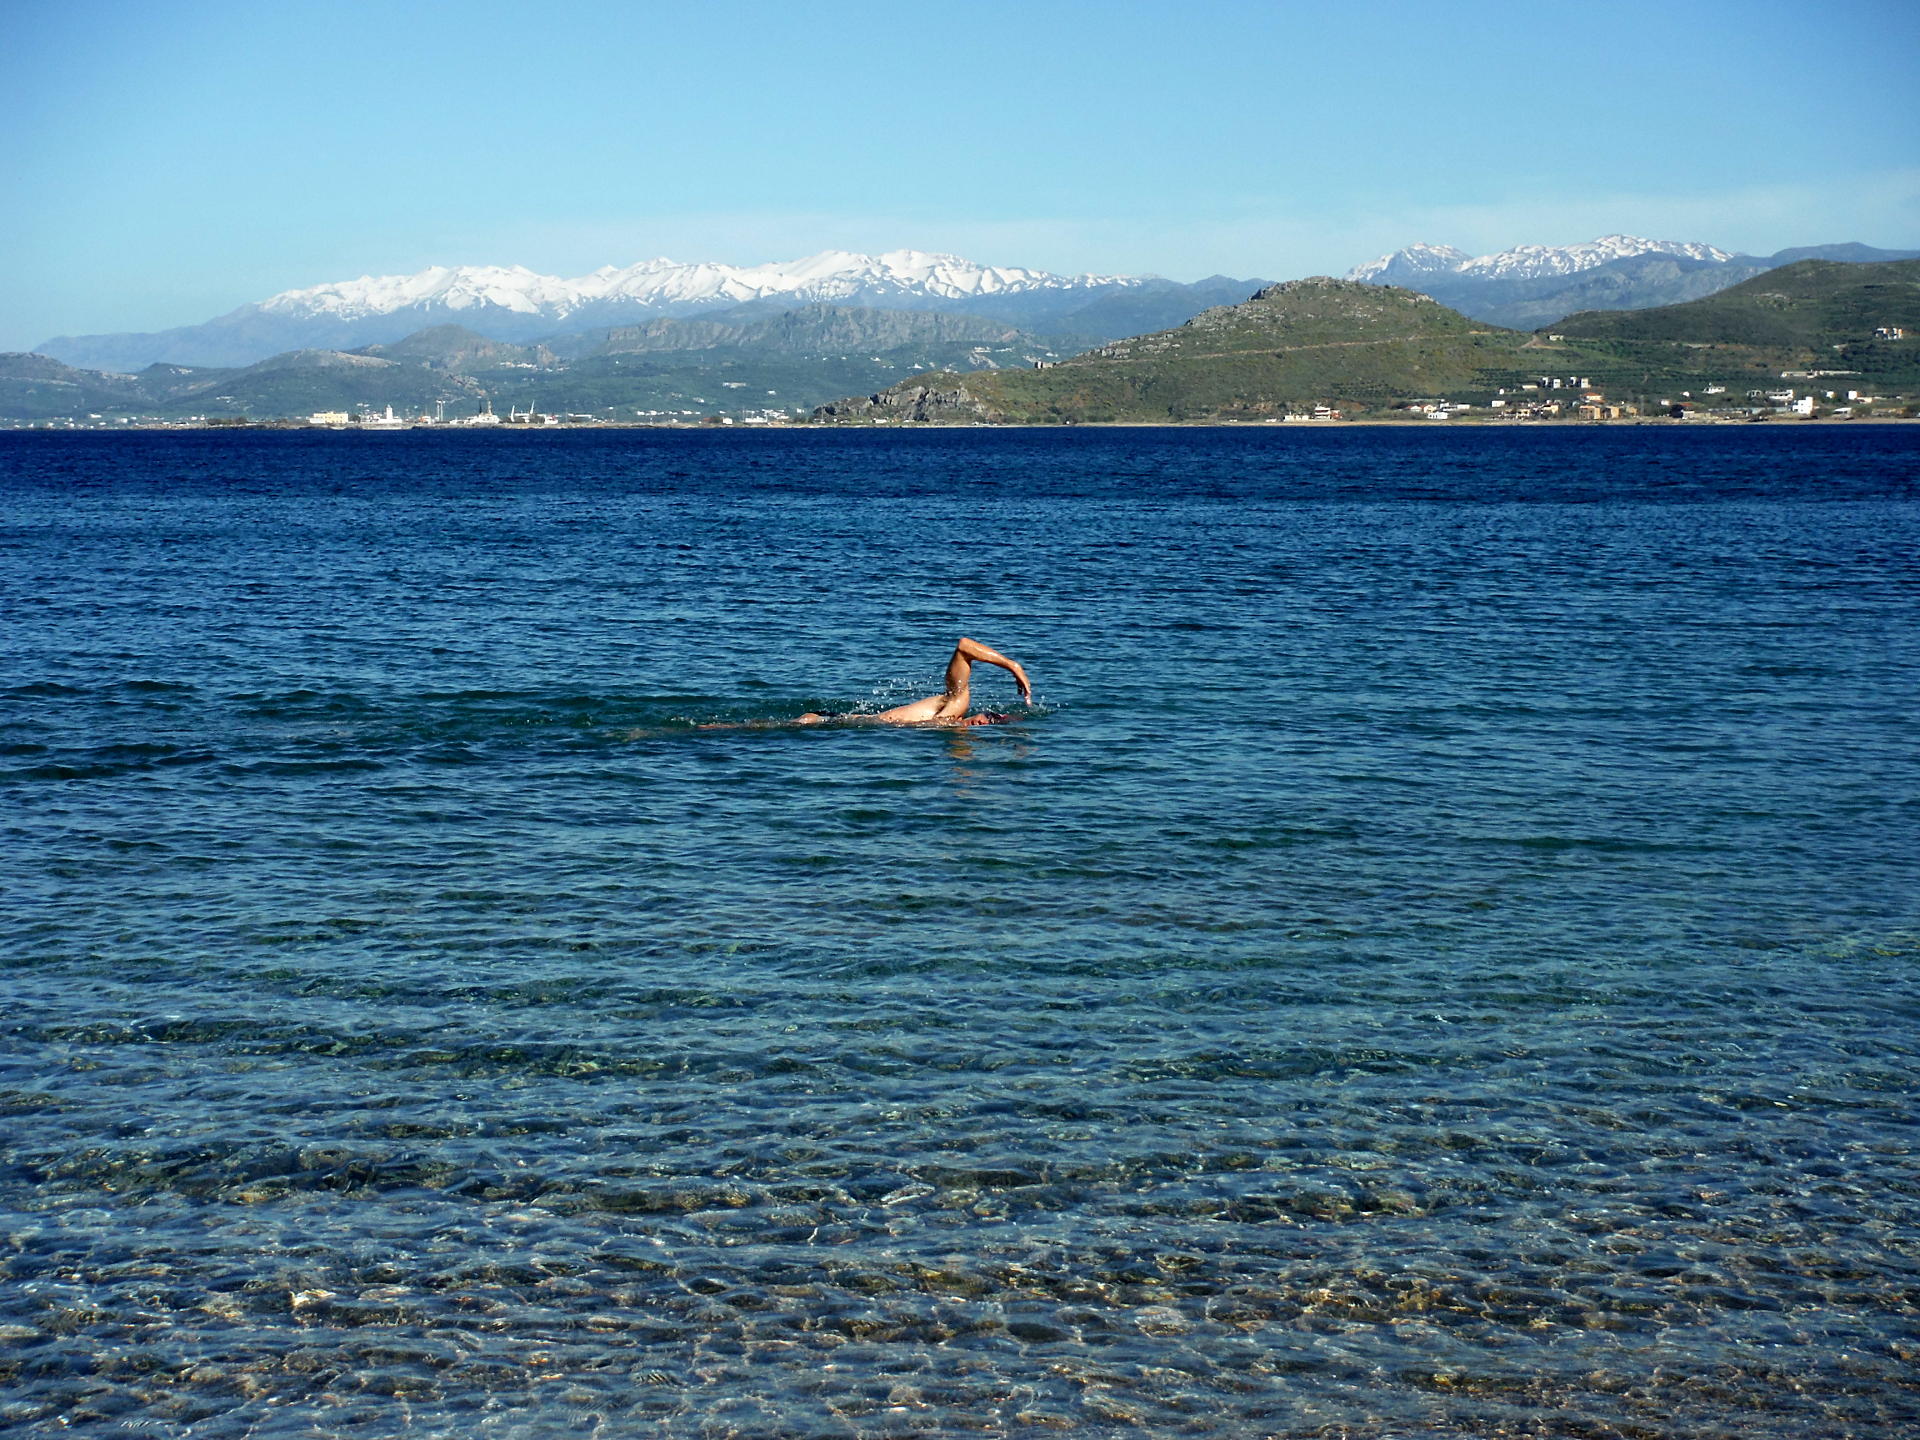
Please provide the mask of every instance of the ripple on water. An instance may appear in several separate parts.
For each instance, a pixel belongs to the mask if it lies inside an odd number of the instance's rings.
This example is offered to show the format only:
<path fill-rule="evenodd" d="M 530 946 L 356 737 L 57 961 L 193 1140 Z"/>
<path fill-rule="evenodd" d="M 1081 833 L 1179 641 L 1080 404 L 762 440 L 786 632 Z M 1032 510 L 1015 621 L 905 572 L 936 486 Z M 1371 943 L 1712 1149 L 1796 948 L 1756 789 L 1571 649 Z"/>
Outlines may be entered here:
<path fill-rule="evenodd" d="M 1909 1102 L 1920 1073 L 1909 697 L 1915 584 L 1912 434 L 1860 427 L 1778 435 L 1238 434 L 440 437 L 376 468 L 333 436 L 12 437 L 0 458 L 20 545 L 0 552 L 0 586 L 29 599 L 0 677 L 7 883 L 0 891 L 0 1427 L 100 1434 L 163 1426 L 210 1434 L 995 1434 L 1889 1436 L 1920 1426 L 1920 1174 Z M 961 630 L 1030 658 L 1046 704 L 1016 725 L 959 733 L 696 726 L 889 704 L 929 690 Z M 44 473 L 55 440 L 85 464 Z"/>

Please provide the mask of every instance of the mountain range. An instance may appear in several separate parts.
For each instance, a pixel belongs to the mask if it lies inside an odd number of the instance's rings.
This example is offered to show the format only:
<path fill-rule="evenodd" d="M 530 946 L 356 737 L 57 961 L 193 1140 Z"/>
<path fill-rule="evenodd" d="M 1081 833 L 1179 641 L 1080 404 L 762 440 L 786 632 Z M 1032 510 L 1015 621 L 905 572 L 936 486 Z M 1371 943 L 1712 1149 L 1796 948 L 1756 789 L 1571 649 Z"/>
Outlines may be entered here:
<path fill-rule="evenodd" d="M 418 331 L 452 323 L 485 338 L 513 343 L 542 342 L 694 315 L 725 315 L 729 322 L 815 305 L 957 313 L 998 321 L 1059 344 L 1099 343 L 1177 325 L 1205 308 L 1239 301 L 1266 280 L 1217 276 L 1186 284 L 1154 276 L 1062 275 L 1023 267 L 982 265 L 950 254 L 897 250 L 874 256 L 833 250 L 794 261 L 749 266 L 652 260 L 565 279 L 517 266 L 435 266 L 412 275 L 369 276 L 285 291 L 200 324 L 158 332 L 53 337 L 36 352 L 82 368 L 133 374 L 155 363 L 235 369 L 299 349 L 349 351 L 397 342 Z M 1635 309 L 1698 298 L 1785 263 L 1811 258 L 1863 262 L 1909 258 L 1920 252 L 1877 250 L 1858 244 L 1805 247 L 1758 259 L 1704 244 L 1612 235 L 1568 246 L 1523 245 L 1477 258 L 1452 247 L 1418 244 L 1354 268 L 1346 279 L 1418 289 L 1474 318 L 1509 327 L 1533 328 L 1585 309 Z"/>
<path fill-rule="evenodd" d="M 1795 374 L 1819 375 L 1816 385 L 1880 393 L 1897 413 L 1920 386 L 1920 262 L 1849 263 L 1797 261 L 1700 300 L 1655 309 L 1585 311 L 1531 334 L 1485 325 L 1408 288 L 1320 278 L 1264 287 L 1250 300 L 1206 309 L 1183 324 L 1073 351 L 994 319 L 946 312 L 816 304 L 775 311 L 739 307 L 516 344 L 447 324 L 353 351 L 293 350 L 239 369 L 152 365 L 135 376 L 79 369 L 40 355 L 0 355 L 0 416 L 32 421 L 82 416 L 300 416 L 322 409 L 470 415 L 486 405 L 622 419 L 789 414 L 819 405 L 823 419 L 1051 421 L 1259 419 L 1321 403 L 1352 413 L 1391 410 L 1422 394 L 1478 404 L 1552 381 L 1574 394 L 1590 386 L 1643 407 L 1693 390 L 1737 396 Z"/>
<path fill-rule="evenodd" d="M 1778 267 L 1810 259 L 1852 263 L 1875 263 L 1916 258 L 1920 251 L 1883 250 L 1855 243 L 1792 248 L 1765 258 L 1732 253 L 1704 243 L 1662 241 L 1614 233 L 1583 244 L 1555 247 L 1527 245 L 1476 257 L 1450 246 L 1419 243 L 1353 268 L 1345 279 L 1409 287 L 1431 296 L 1473 318 L 1510 328 L 1528 329 L 1554 324 L 1568 315 L 1591 309 L 1628 310 L 1669 305 L 1703 297 Z"/>
<path fill-rule="evenodd" d="M 1696 260 L 1726 262 L 1734 255 L 1703 243 L 1656 241 L 1616 233 L 1580 244 L 1556 247 L 1525 245 L 1475 258 L 1453 247 L 1420 243 L 1354 268 L 1344 278 L 1375 284 L 1407 284 L 1430 276 L 1451 274 L 1484 279 L 1532 279 L 1573 274 L 1646 253 L 1663 253 Z"/>
<path fill-rule="evenodd" d="M 1153 277 L 1065 276 L 906 251 L 871 257 L 834 253 L 784 265 L 734 267 L 653 262 L 564 281 L 523 269 L 447 269 L 291 290 L 203 325 L 155 335 L 84 337 L 47 343 L 40 355 L 0 357 L 0 417 L 28 421 L 90 416 L 299 416 L 319 410 L 396 409 L 469 415 L 487 404 L 617 419 L 805 411 L 849 394 L 874 393 L 925 373 L 1034 369 L 1136 337 L 1179 332 L 1194 317 L 1239 304 L 1267 282 L 1217 276 L 1188 284 Z M 1562 325 L 1570 312 L 1628 313 L 1708 295 L 1808 257 L 1872 268 L 1892 252 L 1856 245 L 1810 247 L 1756 260 L 1709 246 L 1616 235 L 1573 247 L 1525 246 L 1478 258 L 1447 246 L 1416 245 L 1356 268 L 1346 282 L 1378 291 L 1383 281 L 1437 299 L 1462 317 L 1508 330 Z"/>
<path fill-rule="evenodd" d="M 524 341 L 718 311 L 775 312 L 813 304 L 957 312 L 1056 333 L 1110 338 L 1182 319 L 1203 307 L 1245 294 L 1249 281 L 1218 276 L 1189 285 L 1153 277 L 1063 276 L 1026 268 L 979 265 L 957 256 L 902 250 L 874 256 L 832 251 L 795 261 L 747 267 L 655 260 L 569 279 L 540 274 L 524 267 L 433 267 L 413 275 L 369 277 L 286 291 L 203 323 L 159 332 L 54 337 L 35 348 L 40 353 L 82 367 L 132 373 L 154 363 L 235 367 L 298 348 L 346 350 L 397 341 L 422 329 L 453 322 L 493 340 Z"/>

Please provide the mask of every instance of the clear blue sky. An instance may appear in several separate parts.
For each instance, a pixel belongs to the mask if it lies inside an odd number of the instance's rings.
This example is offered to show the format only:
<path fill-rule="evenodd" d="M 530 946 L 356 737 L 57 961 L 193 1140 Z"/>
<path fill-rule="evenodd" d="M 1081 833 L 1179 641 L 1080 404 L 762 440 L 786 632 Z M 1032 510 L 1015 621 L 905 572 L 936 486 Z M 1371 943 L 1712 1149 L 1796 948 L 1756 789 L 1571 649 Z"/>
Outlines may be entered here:
<path fill-rule="evenodd" d="M 561 275 L 653 256 L 751 263 L 837 248 L 873 251 L 908 246 L 1054 270 L 1281 277 L 1337 271 L 1416 239 L 1482 252 L 1524 242 L 1568 243 L 1616 230 L 1753 251 L 1842 240 L 1920 249 L 1920 3 L 1552 4 L 1051 3 L 598 3 L 0 0 L 1 349 L 23 349 L 51 335 L 190 324 L 285 288 L 444 263 L 518 263 Z"/>

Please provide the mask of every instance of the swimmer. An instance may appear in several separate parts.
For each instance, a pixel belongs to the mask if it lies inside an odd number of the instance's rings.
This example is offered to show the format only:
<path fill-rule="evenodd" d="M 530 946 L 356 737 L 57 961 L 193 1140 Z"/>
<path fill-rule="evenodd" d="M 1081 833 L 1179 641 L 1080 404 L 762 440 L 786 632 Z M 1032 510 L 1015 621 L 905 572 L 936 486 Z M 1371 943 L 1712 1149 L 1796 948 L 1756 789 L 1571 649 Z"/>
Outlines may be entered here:
<path fill-rule="evenodd" d="M 1015 661 L 972 639 L 961 637 L 946 668 L 944 692 L 874 714 L 802 714 L 794 723 L 804 725 L 823 723 L 832 720 L 852 720 L 900 725 L 933 724 L 958 726 L 1003 723 L 1010 716 L 991 712 L 970 716 L 970 674 L 973 662 L 992 664 L 1012 673 L 1024 703 L 1031 703 L 1031 685 L 1023 668 Z"/>
<path fill-rule="evenodd" d="M 876 713 L 829 713 L 809 712 L 792 720 L 772 723 L 803 726 L 834 722 L 852 722 L 909 725 L 971 726 L 1002 723 L 1012 718 L 1005 713 L 985 712 L 970 716 L 970 672 L 974 662 L 990 663 L 1012 673 L 1024 702 L 1031 703 L 1032 690 L 1024 669 L 1016 662 L 972 639 L 961 637 L 947 666 L 944 692 Z M 705 729 L 757 727 L 768 722 L 724 722 L 700 726 Z"/>

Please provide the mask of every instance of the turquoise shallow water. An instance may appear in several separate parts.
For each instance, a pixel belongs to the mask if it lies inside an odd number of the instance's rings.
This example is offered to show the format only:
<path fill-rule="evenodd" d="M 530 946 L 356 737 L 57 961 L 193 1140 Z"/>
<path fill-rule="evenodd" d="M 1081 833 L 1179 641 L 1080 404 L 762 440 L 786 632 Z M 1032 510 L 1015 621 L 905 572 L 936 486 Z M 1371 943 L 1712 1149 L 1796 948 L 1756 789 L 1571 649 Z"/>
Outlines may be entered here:
<path fill-rule="evenodd" d="M 662 1435 L 1895 1436 L 1919 1425 L 1920 764 L 1912 723 L 1920 658 L 1920 431 L 1862 426 L 1679 431 L 0 436 L 0 1427 L 77 1434 Z M 1022 659 L 1039 703 L 984 731 L 696 727 L 893 703 L 929 691 L 961 632 Z"/>

